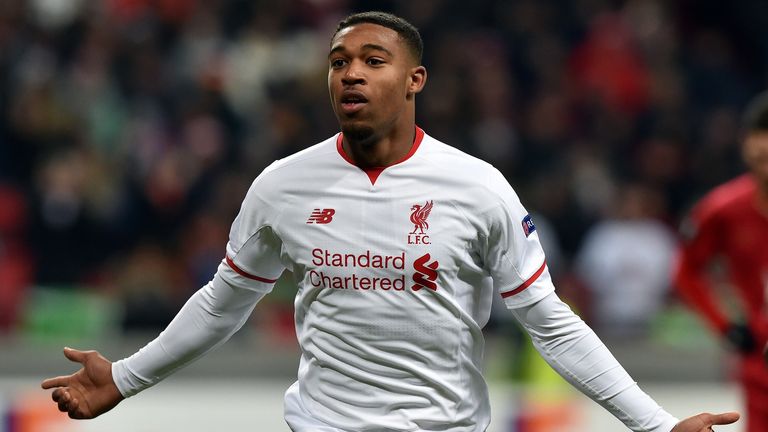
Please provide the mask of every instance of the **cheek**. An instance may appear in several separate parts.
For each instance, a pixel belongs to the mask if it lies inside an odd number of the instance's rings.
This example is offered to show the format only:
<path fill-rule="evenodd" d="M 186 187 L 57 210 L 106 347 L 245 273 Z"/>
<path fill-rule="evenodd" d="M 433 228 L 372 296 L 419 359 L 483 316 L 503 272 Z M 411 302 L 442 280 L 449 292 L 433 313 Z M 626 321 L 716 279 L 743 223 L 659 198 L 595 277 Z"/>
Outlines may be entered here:
<path fill-rule="evenodd" d="M 386 96 L 388 100 L 393 101 L 398 101 L 405 100 L 408 90 L 409 84 L 406 77 L 398 76 L 392 76 L 388 81 L 386 87 Z"/>

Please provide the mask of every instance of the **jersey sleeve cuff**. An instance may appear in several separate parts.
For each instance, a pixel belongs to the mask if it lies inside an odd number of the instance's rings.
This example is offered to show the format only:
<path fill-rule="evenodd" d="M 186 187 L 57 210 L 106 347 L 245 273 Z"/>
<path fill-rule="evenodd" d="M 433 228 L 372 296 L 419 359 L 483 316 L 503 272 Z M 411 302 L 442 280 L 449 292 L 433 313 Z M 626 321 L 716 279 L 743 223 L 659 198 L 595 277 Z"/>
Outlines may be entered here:
<path fill-rule="evenodd" d="M 130 397 L 138 393 L 145 388 L 140 380 L 137 379 L 128 369 L 126 363 L 126 358 L 112 363 L 111 368 L 113 381 L 119 391 L 124 398 Z"/>
<path fill-rule="evenodd" d="M 679 423 L 679 419 L 675 417 L 670 414 L 666 413 L 667 418 L 659 429 L 659 432 L 669 432 Z"/>
<path fill-rule="evenodd" d="M 670 432 L 678 423 L 679 419 L 673 416 L 665 410 L 653 399 L 648 394 L 641 390 L 636 383 L 608 399 L 610 405 L 619 411 L 617 412 L 610 410 L 632 430 L 652 432 Z"/>

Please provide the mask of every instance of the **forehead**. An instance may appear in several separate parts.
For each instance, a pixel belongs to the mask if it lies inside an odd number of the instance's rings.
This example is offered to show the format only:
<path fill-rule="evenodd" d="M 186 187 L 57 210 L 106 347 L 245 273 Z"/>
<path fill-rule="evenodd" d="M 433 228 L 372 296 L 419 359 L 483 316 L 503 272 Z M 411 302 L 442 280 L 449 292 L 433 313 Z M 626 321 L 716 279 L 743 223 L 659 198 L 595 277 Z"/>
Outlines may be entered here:
<path fill-rule="evenodd" d="M 364 48 L 367 45 L 377 45 L 387 49 L 394 53 L 402 49 L 403 43 L 398 33 L 394 30 L 386 27 L 371 23 L 361 23 L 344 28 L 337 33 L 332 40 L 330 49 L 333 50 L 341 47 L 347 50 L 355 50 Z"/>

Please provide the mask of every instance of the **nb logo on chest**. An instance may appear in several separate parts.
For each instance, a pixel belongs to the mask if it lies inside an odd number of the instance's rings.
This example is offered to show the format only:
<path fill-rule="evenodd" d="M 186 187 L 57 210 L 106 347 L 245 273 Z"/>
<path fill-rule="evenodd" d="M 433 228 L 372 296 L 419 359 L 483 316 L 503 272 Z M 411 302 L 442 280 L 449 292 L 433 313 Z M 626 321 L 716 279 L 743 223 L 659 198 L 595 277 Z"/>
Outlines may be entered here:
<path fill-rule="evenodd" d="M 332 208 L 324 209 L 315 208 L 311 214 L 306 223 L 309 224 L 327 224 L 331 222 L 336 210 Z"/>

